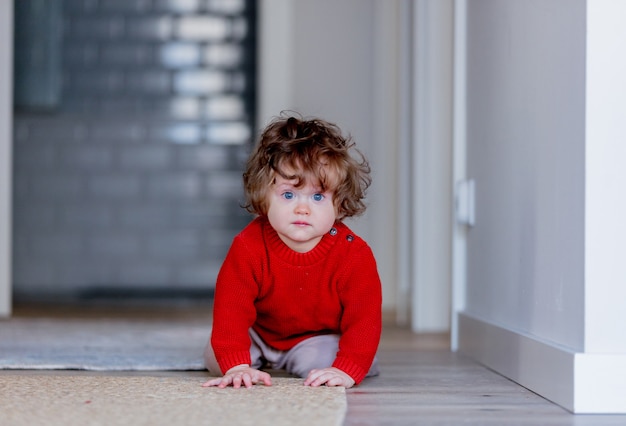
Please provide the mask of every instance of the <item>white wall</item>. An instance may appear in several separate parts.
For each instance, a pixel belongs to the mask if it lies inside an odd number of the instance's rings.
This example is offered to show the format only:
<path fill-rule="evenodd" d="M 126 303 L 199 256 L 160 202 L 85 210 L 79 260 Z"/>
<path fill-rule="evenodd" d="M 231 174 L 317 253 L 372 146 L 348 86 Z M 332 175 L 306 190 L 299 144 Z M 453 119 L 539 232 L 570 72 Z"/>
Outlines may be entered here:
<path fill-rule="evenodd" d="M 582 333 L 584 301 L 584 211 L 585 51 L 585 1 L 578 0 L 506 2 L 494 1 L 468 2 L 467 68 L 467 174 L 476 181 L 476 226 L 468 232 L 466 311 L 491 322 L 577 350 L 583 349 Z"/>
<path fill-rule="evenodd" d="M 491 368 L 575 413 L 626 413 L 626 271 L 623 259 L 625 235 L 626 202 L 622 196 L 626 173 L 622 160 L 626 157 L 626 62 L 622 40 L 626 39 L 626 4 L 619 0 L 576 0 L 508 2 L 488 0 L 467 2 L 466 148 L 468 177 L 476 180 L 476 226 L 467 231 L 467 275 L 464 307 L 459 314 L 459 348 Z"/>
<path fill-rule="evenodd" d="M 261 4 L 261 22 L 259 98 L 260 127 L 282 110 L 293 109 L 307 116 L 318 116 L 334 122 L 353 137 L 358 147 L 368 158 L 372 167 L 373 183 L 368 193 L 368 210 L 363 217 L 347 223 L 370 244 L 376 256 L 383 286 L 383 307 L 389 311 L 396 308 L 397 269 L 396 242 L 398 229 L 396 223 L 396 149 L 399 130 L 396 113 L 398 94 L 397 80 L 398 46 L 397 24 L 399 5 L 397 1 L 386 3 L 383 8 L 376 0 L 318 0 L 264 0 Z"/>
<path fill-rule="evenodd" d="M 11 207 L 12 191 L 12 121 L 13 99 L 12 95 L 13 31 L 13 2 L 0 2 L 0 317 L 11 315 L 11 252 L 12 248 L 11 237 L 12 211 Z"/>

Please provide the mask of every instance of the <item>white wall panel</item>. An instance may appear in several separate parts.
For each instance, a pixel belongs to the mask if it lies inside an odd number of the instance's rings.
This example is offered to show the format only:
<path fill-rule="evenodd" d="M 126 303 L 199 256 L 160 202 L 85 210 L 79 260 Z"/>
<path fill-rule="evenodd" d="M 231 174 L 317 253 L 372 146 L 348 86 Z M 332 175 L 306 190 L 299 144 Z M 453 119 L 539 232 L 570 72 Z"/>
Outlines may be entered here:
<path fill-rule="evenodd" d="M 586 304 L 585 311 L 585 351 L 603 353 L 620 352 L 626 355 L 626 267 L 624 260 L 626 237 L 626 190 L 626 168 L 624 164 L 626 157 L 626 59 L 623 42 L 626 38 L 626 2 L 611 0 L 592 0 L 587 3 L 587 105 L 586 144 L 585 259 Z"/>
<path fill-rule="evenodd" d="M 467 174 L 476 184 L 476 224 L 468 233 L 468 285 L 466 291 L 467 311 L 484 319 L 578 350 L 583 348 L 582 328 L 584 303 L 583 256 L 584 217 L 585 23 L 584 1 L 545 1 L 505 2 L 497 1 L 468 2 L 467 71 Z"/>

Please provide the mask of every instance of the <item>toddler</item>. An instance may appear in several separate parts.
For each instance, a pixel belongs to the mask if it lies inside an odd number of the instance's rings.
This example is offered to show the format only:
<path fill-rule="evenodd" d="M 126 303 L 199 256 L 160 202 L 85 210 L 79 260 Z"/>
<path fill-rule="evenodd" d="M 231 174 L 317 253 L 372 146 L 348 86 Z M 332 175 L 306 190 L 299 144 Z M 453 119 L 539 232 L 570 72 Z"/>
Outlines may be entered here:
<path fill-rule="evenodd" d="M 378 374 L 376 355 L 381 333 L 381 285 L 374 257 L 369 246 L 343 223 L 343 219 L 361 214 L 365 211 L 364 196 L 371 182 L 369 165 L 349 137 L 344 137 L 337 126 L 323 120 L 281 115 L 267 126 L 249 159 L 243 177 L 247 210 L 257 216 L 234 239 L 218 275 L 215 291 L 212 334 L 204 354 L 206 367 L 216 378 L 208 380 L 203 386 L 234 387 L 250 387 L 255 384 L 271 385 L 270 373 L 261 369 L 282 369 L 304 379 L 304 386 L 343 386 L 347 388 L 360 383 L 365 377 Z"/>

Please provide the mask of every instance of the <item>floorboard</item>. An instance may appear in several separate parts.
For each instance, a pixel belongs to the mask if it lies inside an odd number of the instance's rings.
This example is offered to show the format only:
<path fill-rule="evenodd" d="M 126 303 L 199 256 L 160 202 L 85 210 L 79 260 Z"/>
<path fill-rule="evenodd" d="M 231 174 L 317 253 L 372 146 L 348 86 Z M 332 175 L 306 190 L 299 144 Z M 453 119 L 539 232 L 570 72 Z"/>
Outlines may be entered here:
<path fill-rule="evenodd" d="M 348 409 L 345 425 L 476 425 L 609 426 L 626 425 L 626 415 L 574 415 L 554 404 L 462 355 L 449 351 L 449 336 L 442 334 L 415 334 L 406 329 L 387 324 L 384 329 L 379 354 L 381 376 L 366 379 L 362 384 L 347 391 Z M 77 318 L 100 316 L 128 318 L 170 318 L 175 321 L 204 316 L 210 317 L 210 310 L 202 306 L 180 304 L 173 306 L 136 306 L 123 304 L 116 307 L 96 305 L 78 307 L 35 305 L 15 306 L 15 316 L 55 316 Z M 203 372 L 173 372 L 127 373 L 97 373 L 115 375 L 128 374 L 166 376 L 177 375 L 187 375 L 203 379 Z M 17 372 L 13 371 L 0 374 L 43 374 L 40 372 Z M 64 374 L 95 374 L 68 371 Z"/>
<path fill-rule="evenodd" d="M 345 425 L 560 425 L 626 425 L 626 415 L 574 415 L 547 400 L 464 356 L 450 351 L 447 335 L 416 335 L 407 330 L 386 326 L 381 344 L 379 355 L 382 371 L 379 377 L 366 379 L 361 385 L 347 391 L 348 409 Z"/>

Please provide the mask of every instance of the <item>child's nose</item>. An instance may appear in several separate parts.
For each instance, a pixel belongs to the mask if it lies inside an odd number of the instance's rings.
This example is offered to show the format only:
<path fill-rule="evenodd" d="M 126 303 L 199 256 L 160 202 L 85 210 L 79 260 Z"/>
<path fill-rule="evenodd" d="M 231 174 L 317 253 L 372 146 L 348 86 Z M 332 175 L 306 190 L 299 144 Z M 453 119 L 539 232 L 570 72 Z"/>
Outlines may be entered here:
<path fill-rule="evenodd" d="M 307 202 L 305 201 L 299 201 L 296 206 L 295 211 L 298 214 L 309 214 L 310 212 L 309 206 Z"/>

